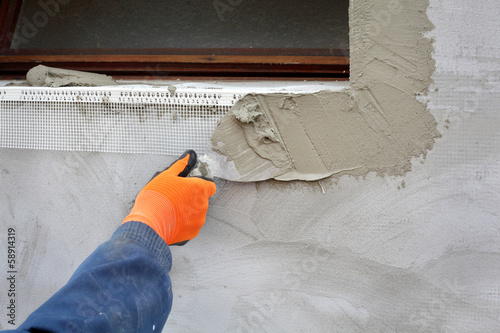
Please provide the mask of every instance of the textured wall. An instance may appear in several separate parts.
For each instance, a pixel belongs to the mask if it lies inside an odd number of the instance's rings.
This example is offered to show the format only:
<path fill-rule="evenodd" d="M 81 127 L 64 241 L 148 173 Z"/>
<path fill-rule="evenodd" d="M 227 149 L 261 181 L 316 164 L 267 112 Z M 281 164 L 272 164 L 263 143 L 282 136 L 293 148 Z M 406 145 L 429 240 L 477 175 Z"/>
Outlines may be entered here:
<path fill-rule="evenodd" d="M 412 170 L 403 177 L 380 177 L 370 174 L 364 179 L 344 176 L 337 181 L 279 183 L 275 181 L 245 184 L 221 182 L 211 205 L 207 222 L 199 237 L 184 247 L 172 249 L 175 264 L 171 273 L 174 291 L 174 305 L 165 331 L 174 332 L 322 332 L 493 332 L 499 330 L 500 296 L 500 194 L 500 35 L 500 3 L 492 0 L 431 0 L 427 13 L 436 28 L 428 35 L 434 39 L 436 68 L 429 94 L 421 97 L 436 119 L 441 136 L 422 164 L 418 158 L 413 160 Z M 5 240 L 7 226 L 16 226 L 19 243 L 18 321 L 23 319 L 66 281 L 79 263 L 101 242 L 108 238 L 130 208 L 133 197 L 154 172 L 170 162 L 171 158 L 161 156 L 0 150 L 0 237 Z M 0 241 L 0 265 L 3 276 L 5 243 Z M 0 328 L 7 328 L 2 302 Z M 0 285 L 1 294 L 6 289 L 3 277 Z"/>

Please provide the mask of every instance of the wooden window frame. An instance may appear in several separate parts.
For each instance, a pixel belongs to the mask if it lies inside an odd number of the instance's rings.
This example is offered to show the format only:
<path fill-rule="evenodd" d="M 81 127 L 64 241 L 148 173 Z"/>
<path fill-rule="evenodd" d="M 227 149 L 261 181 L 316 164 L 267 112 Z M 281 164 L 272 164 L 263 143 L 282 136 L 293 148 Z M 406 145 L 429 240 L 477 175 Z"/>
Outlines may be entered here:
<path fill-rule="evenodd" d="M 200 48 L 200 49 L 66 49 L 57 50 L 51 49 L 22 49 L 14 50 L 10 48 L 21 7 L 22 0 L 2 0 L 0 6 L 0 78 L 7 79 L 23 78 L 29 69 L 39 64 L 56 67 L 107 74 L 119 79 L 215 79 L 316 80 L 348 80 L 349 74 L 349 52 L 345 49 L 231 49 L 227 48 L 213 49 Z"/>

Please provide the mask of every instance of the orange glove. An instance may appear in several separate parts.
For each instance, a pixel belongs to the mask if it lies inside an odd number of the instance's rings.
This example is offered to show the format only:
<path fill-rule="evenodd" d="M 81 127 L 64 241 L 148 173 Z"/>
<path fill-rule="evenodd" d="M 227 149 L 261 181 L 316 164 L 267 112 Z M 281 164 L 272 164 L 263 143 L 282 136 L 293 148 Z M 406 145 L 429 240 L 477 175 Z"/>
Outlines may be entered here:
<path fill-rule="evenodd" d="M 145 223 L 149 226 L 169 245 L 180 243 L 184 244 L 189 240 L 197 236 L 205 221 L 209 198 L 216 192 L 216 186 L 212 181 L 195 177 L 186 177 L 196 165 L 197 157 L 193 150 L 187 150 L 181 157 L 168 168 L 155 176 L 138 194 L 131 212 L 122 223 L 133 221 Z"/>

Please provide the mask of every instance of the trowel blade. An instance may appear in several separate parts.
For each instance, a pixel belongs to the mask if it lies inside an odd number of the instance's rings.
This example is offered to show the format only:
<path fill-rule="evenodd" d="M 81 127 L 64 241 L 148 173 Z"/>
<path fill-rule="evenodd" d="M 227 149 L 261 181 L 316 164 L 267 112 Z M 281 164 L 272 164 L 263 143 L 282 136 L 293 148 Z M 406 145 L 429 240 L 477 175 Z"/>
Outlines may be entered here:
<path fill-rule="evenodd" d="M 205 155 L 198 157 L 200 165 L 198 169 L 204 173 L 210 173 L 203 176 L 211 178 L 215 177 L 232 181 L 243 182 L 252 182 L 263 181 L 275 177 L 278 169 L 269 166 L 270 162 L 268 161 L 264 162 L 262 169 L 258 166 L 250 172 L 246 174 L 241 174 L 237 169 L 232 161 L 228 161 L 226 157 L 216 152 L 211 147 L 207 147 Z"/>
<path fill-rule="evenodd" d="M 210 148 L 207 148 L 206 153 L 202 156 L 199 157 L 199 164 L 205 164 L 210 178 L 216 177 L 228 180 L 235 181 L 240 181 L 241 176 L 235 167 L 233 162 L 227 161 L 226 157 L 221 155 L 214 151 Z"/>

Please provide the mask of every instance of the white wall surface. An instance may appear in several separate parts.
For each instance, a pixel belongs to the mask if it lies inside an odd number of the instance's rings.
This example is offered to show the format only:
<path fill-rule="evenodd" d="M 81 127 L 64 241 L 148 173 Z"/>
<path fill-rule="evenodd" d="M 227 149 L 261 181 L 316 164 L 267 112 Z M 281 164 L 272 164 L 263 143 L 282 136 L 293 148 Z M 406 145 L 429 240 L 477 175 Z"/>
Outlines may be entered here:
<path fill-rule="evenodd" d="M 279 183 L 275 181 L 245 184 L 218 182 L 218 191 L 211 202 L 206 224 L 197 238 L 183 247 L 172 248 L 174 261 L 171 273 L 175 302 L 164 332 L 273 332 L 495 332 L 500 330 L 500 52 L 500 3 L 495 0 L 431 0 L 428 14 L 436 29 L 429 34 L 434 39 L 436 68 L 428 96 L 424 96 L 442 134 L 424 162 L 414 159 L 413 168 L 404 178 L 378 177 L 371 173 L 365 180 L 344 176 L 337 181 Z M 4 300 L 5 243 L 7 227 L 14 226 L 19 240 L 18 323 L 66 282 L 80 262 L 99 244 L 109 238 L 131 207 L 132 199 L 154 172 L 169 164 L 174 158 L 160 156 L 15 150 L 2 149 L 0 153 L 0 257 L 0 292 Z M 8 328 L 2 302 L 0 328 Z"/>

